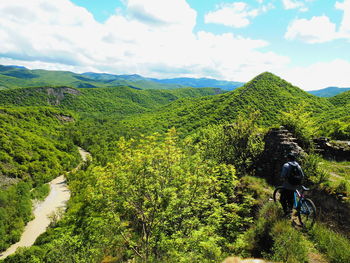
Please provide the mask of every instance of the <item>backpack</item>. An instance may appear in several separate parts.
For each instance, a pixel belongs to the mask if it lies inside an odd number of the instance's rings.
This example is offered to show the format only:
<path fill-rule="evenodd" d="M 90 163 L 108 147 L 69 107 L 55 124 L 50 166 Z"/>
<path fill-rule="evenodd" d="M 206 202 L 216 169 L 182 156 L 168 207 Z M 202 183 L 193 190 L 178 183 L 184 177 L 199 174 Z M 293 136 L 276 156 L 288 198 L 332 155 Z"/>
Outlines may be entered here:
<path fill-rule="evenodd" d="M 303 178 L 304 177 L 302 172 L 299 168 L 298 170 L 298 165 L 292 164 L 294 163 L 289 162 L 290 169 L 287 178 L 287 180 L 290 184 L 295 185 L 301 185 Z"/>

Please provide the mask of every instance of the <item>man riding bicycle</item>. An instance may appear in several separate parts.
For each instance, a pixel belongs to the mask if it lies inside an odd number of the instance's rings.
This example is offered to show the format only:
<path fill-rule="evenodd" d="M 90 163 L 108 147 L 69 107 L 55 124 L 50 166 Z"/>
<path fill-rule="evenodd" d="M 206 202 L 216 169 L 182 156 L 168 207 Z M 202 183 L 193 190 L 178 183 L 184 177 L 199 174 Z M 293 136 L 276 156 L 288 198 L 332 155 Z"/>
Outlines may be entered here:
<path fill-rule="evenodd" d="M 290 152 L 287 156 L 288 162 L 285 163 L 282 168 L 281 175 L 280 175 L 284 182 L 283 185 L 284 189 L 281 192 L 281 196 L 280 200 L 284 211 L 285 216 L 290 218 L 292 214 L 293 205 L 294 199 L 294 192 L 301 184 L 304 177 L 304 173 L 303 173 L 302 169 L 296 160 L 296 155 Z"/>

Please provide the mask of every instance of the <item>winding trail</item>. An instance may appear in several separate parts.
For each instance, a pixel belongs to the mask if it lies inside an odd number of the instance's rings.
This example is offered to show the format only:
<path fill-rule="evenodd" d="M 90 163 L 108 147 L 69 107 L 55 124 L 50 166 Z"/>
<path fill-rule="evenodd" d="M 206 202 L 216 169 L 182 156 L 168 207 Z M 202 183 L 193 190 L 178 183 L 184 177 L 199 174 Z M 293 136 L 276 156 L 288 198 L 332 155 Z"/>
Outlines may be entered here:
<path fill-rule="evenodd" d="M 0 252 L 0 260 L 1 260 L 14 253 L 18 247 L 28 247 L 33 245 L 38 236 L 45 232 L 50 223 L 49 216 L 57 211 L 61 209 L 65 210 L 67 201 L 70 199 L 70 192 L 67 186 L 66 180 L 63 174 L 49 182 L 50 188 L 50 192 L 44 201 L 36 205 L 33 211 L 35 218 L 26 225 L 21 237 L 20 241 L 16 243 L 11 246 L 4 252 L 1 254 Z M 91 154 L 81 148 L 79 148 L 79 152 L 81 156 L 83 161 L 72 171 L 74 171 L 80 168 L 83 162 L 85 162 L 90 155 Z"/>

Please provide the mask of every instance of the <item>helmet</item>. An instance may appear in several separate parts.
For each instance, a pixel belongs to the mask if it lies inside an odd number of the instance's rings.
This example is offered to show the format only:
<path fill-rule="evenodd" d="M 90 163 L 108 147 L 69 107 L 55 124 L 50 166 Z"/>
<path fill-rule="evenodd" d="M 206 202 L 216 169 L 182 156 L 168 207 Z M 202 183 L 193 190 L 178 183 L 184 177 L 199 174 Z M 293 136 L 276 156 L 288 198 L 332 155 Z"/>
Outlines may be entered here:
<path fill-rule="evenodd" d="M 296 157 L 295 153 L 291 152 L 287 154 L 287 158 L 293 161 L 297 160 L 296 159 Z"/>

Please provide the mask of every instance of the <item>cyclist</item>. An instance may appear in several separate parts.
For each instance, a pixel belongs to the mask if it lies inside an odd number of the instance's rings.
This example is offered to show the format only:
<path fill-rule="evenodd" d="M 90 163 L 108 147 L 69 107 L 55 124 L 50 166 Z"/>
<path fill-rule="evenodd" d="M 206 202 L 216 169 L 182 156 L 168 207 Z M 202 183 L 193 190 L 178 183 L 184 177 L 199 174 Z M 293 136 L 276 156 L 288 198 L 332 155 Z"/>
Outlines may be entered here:
<path fill-rule="evenodd" d="M 294 192 L 301 184 L 304 177 L 304 173 L 303 173 L 302 169 L 296 160 L 296 157 L 294 153 L 288 153 L 287 157 L 288 161 L 283 165 L 281 173 L 281 177 L 284 182 L 283 185 L 284 188 L 281 192 L 281 196 L 280 200 L 286 217 L 290 218 L 292 214 L 293 205 L 294 199 Z"/>

